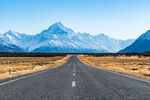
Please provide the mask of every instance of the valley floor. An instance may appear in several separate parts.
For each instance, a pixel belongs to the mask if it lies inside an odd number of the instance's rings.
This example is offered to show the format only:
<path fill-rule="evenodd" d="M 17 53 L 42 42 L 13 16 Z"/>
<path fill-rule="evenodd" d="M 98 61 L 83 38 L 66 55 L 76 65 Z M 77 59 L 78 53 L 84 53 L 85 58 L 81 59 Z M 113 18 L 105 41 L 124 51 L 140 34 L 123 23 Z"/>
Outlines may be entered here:
<path fill-rule="evenodd" d="M 83 63 L 93 66 L 97 68 L 102 68 L 108 70 L 117 72 L 126 74 L 140 78 L 147 79 L 145 80 L 150 80 L 150 57 L 143 57 L 133 56 L 129 57 L 125 56 L 115 57 L 110 56 L 104 57 L 97 57 L 85 55 L 79 55 L 78 57 Z"/>

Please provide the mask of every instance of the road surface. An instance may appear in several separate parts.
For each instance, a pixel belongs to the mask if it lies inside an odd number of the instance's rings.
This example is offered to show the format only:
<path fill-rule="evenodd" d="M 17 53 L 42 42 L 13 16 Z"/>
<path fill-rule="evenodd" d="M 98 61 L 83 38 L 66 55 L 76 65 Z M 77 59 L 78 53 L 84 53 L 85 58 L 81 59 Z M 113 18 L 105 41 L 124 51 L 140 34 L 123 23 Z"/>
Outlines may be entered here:
<path fill-rule="evenodd" d="M 97 69 L 86 65 L 82 63 L 78 60 L 76 56 L 72 56 L 68 61 L 68 62 L 61 66 L 54 69 L 50 69 L 46 71 L 38 73 L 25 77 L 12 81 L 0 84 L 0 100 L 150 100 L 150 82 L 140 80 L 118 74 L 113 73 L 108 71 Z"/>

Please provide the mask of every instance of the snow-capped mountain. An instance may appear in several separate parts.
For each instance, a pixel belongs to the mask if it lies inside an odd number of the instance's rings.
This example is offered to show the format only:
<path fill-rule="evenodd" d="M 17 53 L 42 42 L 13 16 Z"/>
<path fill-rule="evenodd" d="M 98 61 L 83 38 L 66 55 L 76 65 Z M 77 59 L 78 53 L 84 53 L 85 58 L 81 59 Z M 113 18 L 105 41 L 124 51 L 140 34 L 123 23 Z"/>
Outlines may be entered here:
<path fill-rule="evenodd" d="M 123 40 L 117 40 L 109 37 L 103 34 L 95 35 L 91 35 L 87 33 L 75 33 L 72 29 L 68 28 L 67 28 L 60 22 L 59 22 L 52 25 L 46 30 L 43 31 L 35 36 L 35 40 L 34 38 L 30 43 L 29 50 L 31 52 L 72 52 L 81 53 L 98 52 L 116 52 L 121 49 L 124 48 L 129 45 L 130 43 L 123 43 L 128 45 L 122 45 Z M 130 42 L 132 43 L 133 41 Z M 124 42 L 126 42 L 125 40 Z"/>
<path fill-rule="evenodd" d="M 13 31 L 9 31 L 1 35 L 1 39 L 6 43 L 10 43 L 19 47 L 23 49 L 27 52 L 53 52 L 58 53 L 56 52 L 65 53 L 87 53 L 106 52 L 116 52 L 124 48 L 132 43 L 133 43 L 134 40 L 119 40 L 111 38 L 103 34 L 95 35 L 91 35 L 88 33 L 76 33 L 71 29 L 64 26 L 61 22 L 57 22 L 57 23 L 52 24 L 49 28 L 35 35 L 29 35 L 23 34 L 16 32 Z"/>
<path fill-rule="evenodd" d="M 32 40 L 33 36 L 34 35 L 28 35 L 21 33 L 10 30 L 10 31 L 7 32 L 2 35 L 1 34 L 1 39 L 6 43 L 12 44 L 17 46 L 25 50 L 26 51 L 27 51 L 26 48 L 28 48 L 28 45 L 31 40 Z"/>
<path fill-rule="evenodd" d="M 1 39 L 0 40 L 0 52 L 23 52 L 24 50 L 12 44 L 7 43 L 3 43 L 5 42 Z"/>
<path fill-rule="evenodd" d="M 124 53 L 129 52 L 127 53 L 132 52 L 145 52 L 150 51 L 150 30 L 146 31 L 148 32 L 143 33 L 140 37 L 136 39 L 134 43 L 133 43 L 124 49 L 119 51 L 120 53 Z"/>

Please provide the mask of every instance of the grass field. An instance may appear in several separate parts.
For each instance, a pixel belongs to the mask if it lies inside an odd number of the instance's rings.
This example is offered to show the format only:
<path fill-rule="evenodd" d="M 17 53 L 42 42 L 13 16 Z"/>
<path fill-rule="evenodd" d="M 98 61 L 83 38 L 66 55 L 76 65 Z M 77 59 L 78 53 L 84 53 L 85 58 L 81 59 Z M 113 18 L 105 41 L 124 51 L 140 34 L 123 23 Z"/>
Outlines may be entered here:
<path fill-rule="evenodd" d="M 5 79 L 19 76 L 27 74 L 32 73 L 43 70 L 54 67 L 58 66 L 66 62 L 67 60 L 70 56 L 66 56 L 62 57 L 64 56 L 59 57 L 61 56 L 57 56 L 55 57 L 0 57 L 0 80 L 1 80 Z M 9 73 L 9 69 L 11 70 L 11 74 Z"/>
<path fill-rule="evenodd" d="M 132 57 L 123 56 L 115 57 L 111 56 L 101 57 L 97 57 L 85 55 L 79 55 L 78 57 L 83 63 L 99 68 L 101 68 L 109 70 L 118 72 L 134 76 L 141 78 L 143 78 L 149 80 L 150 80 L 150 57 L 146 57 L 130 56 Z"/>

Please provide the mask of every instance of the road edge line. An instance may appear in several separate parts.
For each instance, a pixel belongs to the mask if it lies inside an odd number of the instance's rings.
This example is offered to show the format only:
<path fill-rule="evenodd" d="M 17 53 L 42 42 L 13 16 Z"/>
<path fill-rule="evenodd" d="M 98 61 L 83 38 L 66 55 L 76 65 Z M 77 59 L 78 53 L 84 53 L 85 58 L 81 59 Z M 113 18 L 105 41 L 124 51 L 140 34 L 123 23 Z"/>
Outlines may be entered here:
<path fill-rule="evenodd" d="M 117 72 L 104 69 L 100 68 L 97 68 L 95 67 L 84 63 L 78 59 L 81 63 L 87 66 L 95 69 L 100 70 L 114 74 L 118 75 L 132 79 L 144 82 L 150 83 L 150 80 L 148 80 L 140 78 L 126 74 Z"/>
<path fill-rule="evenodd" d="M 31 73 L 26 75 L 21 76 L 18 78 L 17 78 L 7 81 L 0 83 L 0 86 L 8 84 L 16 81 L 21 80 L 25 78 L 26 78 L 36 75 L 40 74 L 44 72 L 45 72 L 56 69 L 68 63 L 68 59 L 64 64 L 57 66 L 56 66 L 52 68 L 47 69 L 36 72 Z"/>

